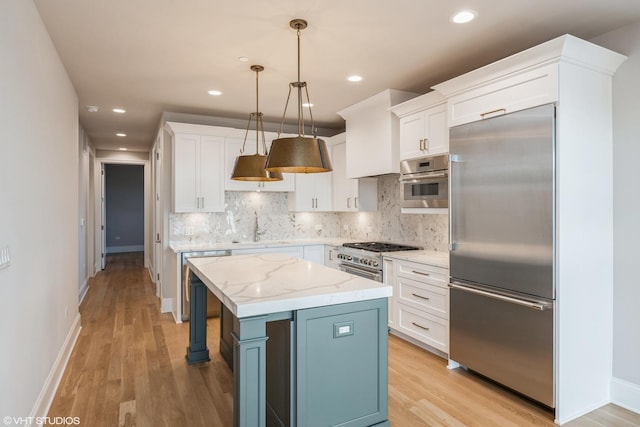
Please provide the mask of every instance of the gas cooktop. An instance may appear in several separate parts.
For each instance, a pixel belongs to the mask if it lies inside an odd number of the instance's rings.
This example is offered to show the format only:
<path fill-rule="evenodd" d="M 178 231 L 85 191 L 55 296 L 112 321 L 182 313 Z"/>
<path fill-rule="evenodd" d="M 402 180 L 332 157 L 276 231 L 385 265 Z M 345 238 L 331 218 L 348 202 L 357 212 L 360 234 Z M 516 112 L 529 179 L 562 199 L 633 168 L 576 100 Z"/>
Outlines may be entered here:
<path fill-rule="evenodd" d="M 418 250 L 422 248 L 418 247 L 392 243 L 384 242 L 360 242 L 356 243 L 344 243 L 343 246 L 345 247 L 365 250 L 373 252 L 391 252 L 395 251 Z"/>

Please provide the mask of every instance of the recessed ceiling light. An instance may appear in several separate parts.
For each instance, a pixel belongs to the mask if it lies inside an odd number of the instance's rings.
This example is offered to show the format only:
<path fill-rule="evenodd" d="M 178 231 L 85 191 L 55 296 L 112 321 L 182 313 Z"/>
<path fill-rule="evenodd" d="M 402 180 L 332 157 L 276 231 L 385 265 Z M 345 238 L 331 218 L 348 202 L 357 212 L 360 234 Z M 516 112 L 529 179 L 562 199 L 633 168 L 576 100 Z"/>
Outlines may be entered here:
<path fill-rule="evenodd" d="M 121 147 L 117 150 L 122 151 L 128 151 L 128 149 L 124 147 Z"/>
<path fill-rule="evenodd" d="M 303 103 L 302 106 L 308 108 L 310 108 L 314 106 L 314 104 L 312 103 Z"/>
<path fill-rule="evenodd" d="M 118 132 L 117 131 L 116 136 L 121 137 L 126 137 L 127 135 L 126 133 L 122 132 Z"/>
<path fill-rule="evenodd" d="M 212 90 L 208 91 L 208 94 L 214 96 L 218 96 L 222 95 L 222 92 L 218 90 Z"/>
<path fill-rule="evenodd" d="M 478 13 L 476 11 L 470 10 L 462 10 L 464 11 L 460 11 L 455 14 L 451 16 L 450 21 L 454 23 L 460 24 L 467 23 L 473 20 L 477 17 Z"/>
<path fill-rule="evenodd" d="M 115 113 L 117 113 L 121 114 L 126 113 L 126 110 L 121 108 L 114 108 L 111 110 Z"/>
<path fill-rule="evenodd" d="M 352 75 L 348 77 L 347 76 L 347 80 L 351 82 L 358 82 L 363 80 L 362 76 L 356 75 Z"/>
<path fill-rule="evenodd" d="M 240 56 L 239 58 L 238 56 L 238 60 L 241 62 L 248 62 L 249 58 L 244 56 Z"/>
<path fill-rule="evenodd" d="M 86 110 L 91 113 L 96 113 L 99 109 L 99 107 L 95 106 L 85 106 Z"/>

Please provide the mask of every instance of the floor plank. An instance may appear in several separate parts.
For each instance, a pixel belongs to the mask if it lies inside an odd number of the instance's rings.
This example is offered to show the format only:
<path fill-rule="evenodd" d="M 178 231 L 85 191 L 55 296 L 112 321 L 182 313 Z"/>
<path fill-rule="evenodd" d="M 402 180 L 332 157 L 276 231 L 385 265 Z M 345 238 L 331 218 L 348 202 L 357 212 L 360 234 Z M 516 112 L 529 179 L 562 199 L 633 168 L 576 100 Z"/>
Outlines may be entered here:
<path fill-rule="evenodd" d="M 107 268 L 90 280 L 90 288 L 80 308 L 82 329 L 50 409 L 49 417 L 79 416 L 82 426 L 157 426 L 224 427 L 232 425 L 233 389 L 232 374 L 218 353 L 219 320 L 208 319 L 208 341 L 212 362 L 193 366 L 187 365 L 184 358 L 188 339 L 188 323 L 176 324 L 171 314 L 162 314 L 141 253 L 108 255 Z M 478 376 L 460 369 L 448 370 L 445 360 L 391 335 L 389 341 L 389 419 L 394 427 L 426 427 L 439 426 L 458 427 L 553 426 L 553 416 L 549 411 Z M 614 405 L 608 405 L 567 424 L 571 427 L 621 427 L 640 426 L 640 415 Z"/>

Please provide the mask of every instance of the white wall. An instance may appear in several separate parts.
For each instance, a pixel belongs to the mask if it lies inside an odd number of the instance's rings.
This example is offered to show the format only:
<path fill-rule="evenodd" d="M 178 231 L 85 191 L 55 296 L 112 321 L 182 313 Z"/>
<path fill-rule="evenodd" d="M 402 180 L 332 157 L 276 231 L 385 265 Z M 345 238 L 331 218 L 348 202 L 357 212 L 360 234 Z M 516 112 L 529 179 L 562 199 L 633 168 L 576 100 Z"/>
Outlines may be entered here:
<path fill-rule="evenodd" d="M 640 193 L 638 186 L 640 182 L 640 168 L 637 163 L 640 158 L 640 22 L 619 29 L 596 38 L 593 42 L 629 56 L 616 73 L 613 80 L 613 106 L 614 143 L 613 147 L 614 179 L 614 316 L 613 369 L 614 383 L 612 389 L 613 401 L 640 412 L 640 311 L 638 307 L 640 300 L 640 281 L 638 277 L 640 230 Z"/>
<path fill-rule="evenodd" d="M 33 3 L 29 1 L 1 1 L 0 7 L 0 115 L 3 119 L 0 128 L 0 246 L 9 245 L 11 252 L 11 266 L 0 271 L 0 339 L 2 343 L 0 354 L 0 415 L 5 416 L 18 416 L 42 415 L 41 409 L 47 405 L 40 393 L 50 380 L 49 375 L 70 334 L 77 325 L 79 277 L 78 258 L 79 225 L 78 206 L 78 101 L 73 87 Z"/>

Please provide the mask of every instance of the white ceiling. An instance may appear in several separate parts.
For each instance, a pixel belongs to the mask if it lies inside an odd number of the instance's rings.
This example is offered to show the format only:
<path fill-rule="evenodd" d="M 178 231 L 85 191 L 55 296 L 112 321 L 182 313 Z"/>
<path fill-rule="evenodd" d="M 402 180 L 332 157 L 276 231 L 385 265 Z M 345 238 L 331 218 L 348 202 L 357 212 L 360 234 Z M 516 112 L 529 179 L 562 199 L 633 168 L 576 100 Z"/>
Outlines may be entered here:
<path fill-rule="evenodd" d="M 345 123 L 335 112 L 388 88 L 425 93 L 433 85 L 470 70 L 566 33 L 587 39 L 640 20 L 640 0 L 222 0 L 34 0 L 78 94 L 81 123 L 97 149 L 113 149 L 124 146 L 132 150 L 150 150 L 163 111 L 246 119 L 255 108 L 255 75 L 249 68 L 251 64 L 262 64 L 266 70 L 260 74 L 260 108 L 267 121 L 280 122 L 290 83 L 296 80 L 296 32 L 288 26 L 292 18 L 305 18 L 310 24 L 302 33 L 301 77 L 308 85 L 316 126 L 340 130 Z M 470 24 L 458 25 L 449 22 L 450 15 L 464 7 L 478 11 L 478 19 Z M 347 83 L 346 76 L 359 73 L 365 79 L 358 83 Z M 295 105 L 290 104 L 286 122 L 295 122 Z M 224 95 L 215 98 L 206 93 L 211 89 L 220 89 Z M 84 108 L 89 105 L 99 106 L 100 110 L 92 115 Z M 125 108 L 127 113 L 119 116 L 110 110 L 115 107 Z M 126 138 L 115 137 L 116 130 L 128 133 Z M 249 62 L 239 62 L 239 56 L 249 57 Z"/>

